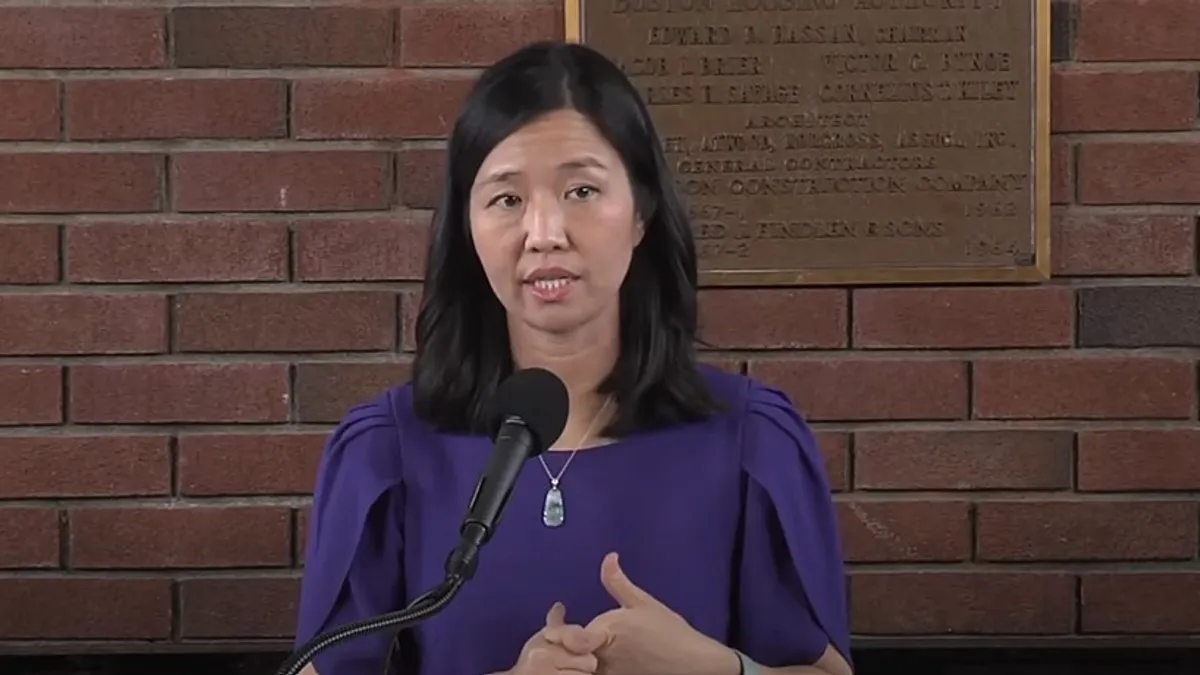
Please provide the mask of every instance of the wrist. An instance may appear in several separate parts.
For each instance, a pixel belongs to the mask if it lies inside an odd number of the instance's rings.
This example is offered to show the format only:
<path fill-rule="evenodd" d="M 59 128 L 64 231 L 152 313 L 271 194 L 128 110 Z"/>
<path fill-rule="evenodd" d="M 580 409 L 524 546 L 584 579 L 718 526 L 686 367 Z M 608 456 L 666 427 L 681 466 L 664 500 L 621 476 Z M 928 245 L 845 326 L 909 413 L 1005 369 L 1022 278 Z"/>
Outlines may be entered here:
<path fill-rule="evenodd" d="M 694 672 L 706 675 L 742 675 L 742 661 L 737 651 L 716 641 L 709 641 L 707 647 L 699 657 L 697 661 L 698 667 Z"/>

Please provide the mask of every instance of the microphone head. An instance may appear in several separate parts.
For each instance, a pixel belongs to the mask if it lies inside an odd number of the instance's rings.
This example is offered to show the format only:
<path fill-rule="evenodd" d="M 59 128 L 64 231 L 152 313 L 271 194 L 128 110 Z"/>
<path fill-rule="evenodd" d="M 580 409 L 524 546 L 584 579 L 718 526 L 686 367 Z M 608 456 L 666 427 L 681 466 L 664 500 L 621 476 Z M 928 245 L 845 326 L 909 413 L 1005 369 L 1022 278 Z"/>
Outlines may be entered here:
<path fill-rule="evenodd" d="M 569 411 L 569 397 L 565 384 L 552 372 L 539 368 L 530 368 L 515 372 L 498 387 L 492 402 L 491 433 L 494 437 L 506 419 L 512 417 L 520 418 L 535 435 L 536 445 L 534 455 L 540 454 L 558 440 L 565 427 Z"/>

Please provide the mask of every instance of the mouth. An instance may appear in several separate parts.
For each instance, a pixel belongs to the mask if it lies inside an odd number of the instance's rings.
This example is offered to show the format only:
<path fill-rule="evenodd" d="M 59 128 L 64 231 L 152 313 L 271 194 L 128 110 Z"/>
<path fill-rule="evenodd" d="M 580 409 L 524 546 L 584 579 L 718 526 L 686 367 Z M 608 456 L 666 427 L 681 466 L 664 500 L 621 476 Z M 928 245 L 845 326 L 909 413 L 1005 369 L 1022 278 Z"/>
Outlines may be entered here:
<path fill-rule="evenodd" d="M 555 291 L 564 288 L 574 280 L 573 277 L 565 277 L 541 278 L 527 282 L 535 291 Z"/>
<path fill-rule="evenodd" d="M 534 279 L 525 282 L 525 286 L 529 289 L 534 298 L 543 302 L 560 302 L 566 299 L 576 278 L 569 276 L 553 276 Z"/>

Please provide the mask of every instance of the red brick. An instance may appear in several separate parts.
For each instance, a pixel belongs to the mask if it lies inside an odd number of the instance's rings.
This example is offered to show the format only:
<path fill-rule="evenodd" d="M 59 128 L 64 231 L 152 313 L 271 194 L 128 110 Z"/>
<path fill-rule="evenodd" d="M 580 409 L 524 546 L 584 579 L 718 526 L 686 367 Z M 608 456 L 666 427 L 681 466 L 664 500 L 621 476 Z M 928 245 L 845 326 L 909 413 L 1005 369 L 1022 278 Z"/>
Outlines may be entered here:
<path fill-rule="evenodd" d="M 838 503 L 838 516 L 846 561 L 854 563 L 877 562 L 952 562 L 968 560 L 971 554 L 970 504 L 964 501 L 901 501 L 885 502 L 856 500 Z"/>
<path fill-rule="evenodd" d="M 859 572 L 850 578 L 850 613 L 854 633 L 878 635 L 930 634 L 935 635 L 962 634 L 1066 634 L 1074 631 L 1075 597 L 1075 579 L 1069 574 L 1034 572 Z"/>
<path fill-rule="evenodd" d="M 254 422 L 282 422 L 288 418 L 288 370 L 286 364 L 263 364 L 231 363 L 227 364 L 92 364 L 73 366 L 70 375 L 70 408 L 73 421 L 82 423 Z"/>
<path fill-rule="evenodd" d="M 166 351 L 166 302 L 164 296 L 143 294 L 104 295 L 33 294 L 29 295 L 0 295 L 0 315 L 6 318 L 0 322 L 0 354 L 15 355 L 46 355 L 162 353 Z"/>
<path fill-rule="evenodd" d="M 1122 284 L 1084 288 L 1079 291 L 1079 313 L 1076 344 L 1085 348 L 1128 348 L 1162 346 L 1200 347 L 1200 286 L 1176 284 Z"/>
<path fill-rule="evenodd" d="M 233 495 L 311 494 L 321 453 L 327 437 L 326 433 L 266 434 L 231 433 L 227 434 L 186 434 L 179 437 L 179 485 L 182 494 L 192 496 Z"/>
<path fill-rule="evenodd" d="M 298 66 L 386 66 L 392 61 L 393 13 L 385 8 L 347 7 L 180 7 L 173 11 L 173 40 L 176 65 L 183 67 L 209 67 L 262 68 Z"/>
<path fill-rule="evenodd" d="M 447 5 L 410 5 L 401 7 L 399 29 L 400 61 L 404 66 L 487 66 L 528 43 L 551 39 L 561 39 L 565 30 L 560 3 L 540 3 L 536 4 L 507 4 L 493 5 L 470 3 Z"/>
<path fill-rule="evenodd" d="M 1052 102 L 1052 131 L 1059 132 L 1138 131 L 1167 131 L 1192 129 L 1197 117 L 1197 74 L 1193 71 L 1099 71 L 1072 70 L 1056 72 L 1051 82 Z"/>
<path fill-rule="evenodd" d="M 1197 407 L 1194 364 L 1190 361 L 1163 357 L 1046 357 L 985 360 L 974 363 L 974 416 L 985 419 L 1059 419 L 1185 418 L 1194 417 Z"/>
<path fill-rule="evenodd" d="M 59 84 L 52 80 L 0 80 L 0 101 L 5 102 L 0 108 L 0 140 L 57 140 L 60 134 Z M 0 9 L 0 18 L 5 13 Z M 0 45 L 0 55 L 3 49 Z"/>
<path fill-rule="evenodd" d="M 293 133 L 295 137 L 305 139 L 383 139 L 438 138 L 447 136 L 474 79 L 465 75 L 437 75 L 397 71 L 381 75 L 350 79 L 311 79 L 296 81 L 293 92 Z"/>
<path fill-rule="evenodd" d="M 1075 156 L 1075 146 L 1067 141 L 1059 139 L 1052 139 L 1050 163 L 1051 175 L 1050 179 L 1051 199 L 1052 204 L 1063 204 L 1072 202 L 1075 197 Z"/>
<path fill-rule="evenodd" d="M 1200 574 L 1187 570 L 1157 572 L 1143 572 L 1089 573 L 1082 576 L 1080 611 L 1080 633 L 1190 634 L 1200 632 L 1200 604 L 1195 601 L 1200 595 Z"/>
<path fill-rule="evenodd" d="M 0 579 L 0 606 L 7 610 L 0 613 L 0 634 L 9 640 L 102 639 L 168 639 L 171 634 L 171 579 L 17 577 Z"/>
<path fill-rule="evenodd" d="M 1132 143 L 1097 143 L 1084 143 L 1079 150 L 1079 201 L 1088 204 L 1192 204 L 1200 202 L 1200 143 L 1166 143 L 1154 142 Z"/>
<path fill-rule="evenodd" d="M 42 435 L 34 436 L 0 437 L 0 466 L 7 467 L 0 475 L 0 498 L 29 499 L 166 495 L 170 488 L 170 457 L 167 436 L 84 436 Z"/>
<path fill-rule="evenodd" d="M 775 349 L 838 348 L 847 346 L 848 298 L 846 291 L 837 289 L 782 290 L 704 289 L 700 294 L 700 338 L 713 347 L 722 348 Z"/>
<path fill-rule="evenodd" d="M 92 223 L 73 225 L 66 229 L 66 277 L 74 283 L 126 283 L 280 281 L 286 280 L 288 272 L 288 232 L 285 223 L 245 221 L 216 222 L 128 223 Z"/>
<path fill-rule="evenodd" d="M 78 568 L 219 568 L 288 565 L 290 560 L 290 510 L 280 507 L 167 507 L 157 508 L 82 508 L 69 512 L 71 567 Z"/>
<path fill-rule="evenodd" d="M 26 425 L 57 424 L 62 422 L 62 369 L 56 366 L 0 365 L 0 392 L 5 392 L 0 398 L 0 425 Z"/>
<path fill-rule="evenodd" d="M 164 12 L 155 9 L 95 8 L 8 7 L 0 9 L 0 68 L 153 68 L 165 65 L 166 60 Z"/>
<path fill-rule="evenodd" d="M 402 346 L 404 351 L 415 351 L 416 343 L 416 324 L 419 314 L 421 300 L 423 291 L 420 287 L 415 289 L 408 289 L 400 293 L 400 302 L 402 326 Z M 726 361 L 726 365 L 732 365 Z"/>
<path fill-rule="evenodd" d="M 304 281 L 419 280 L 423 278 L 430 226 L 425 218 L 308 221 L 297 225 L 295 239 L 297 279 Z"/>
<path fill-rule="evenodd" d="M 1145 61 L 1200 60 L 1200 0 L 1081 0 L 1077 37 L 1076 58 L 1086 61 Z"/>
<path fill-rule="evenodd" d="M 849 455 L 850 435 L 843 432 L 817 431 L 815 435 L 818 448 L 822 454 L 825 461 L 824 468 L 832 492 L 842 492 L 849 489 L 850 477 L 850 459 Z"/>
<path fill-rule="evenodd" d="M 57 281 L 59 277 L 59 228 L 54 225 L 0 225 L 0 284 L 48 284 Z"/>
<path fill-rule="evenodd" d="M 1055 287 L 988 289 L 953 288 L 933 289 L 862 289 L 853 292 L 854 318 L 853 339 L 855 346 L 869 348 L 972 348 L 1070 346 L 1073 338 L 1074 295 L 1070 289 Z"/>
<path fill-rule="evenodd" d="M 444 181 L 446 154 L 444 150 L 433 148 L 408 148 L 400 151 L 397 160 L 397 194 L 400 202 L 405 206 L 416 209 L 434 209 L 439 201 Z"/>
<path fill-rule="evenodd" d="M 395 346 L 398 322 L 396 297 L 394 293 L 377 291 L 349 291 L 313 293 L 200 293 L 177 296 L 175 303 L 176 349 L 182 352 L 258 352 L 355 351 L 387 350 Z"/>
<path fill-rule="evenodd" d="M 1194 558 L 1197 550 L 1197 530 L 1198 504 L 1185 502 L 1099 501 L 1060 501 L 983 502 L 977 505 L 976 557 L 984 561 L 1185 560 Z"/>
<path fill-rule="evenodd" d="M 391 158 L 388 153 L 376 151 L 324 151 L 214 152 L 183 153 L 174 157 L 174 203 L 177 210 L 195 212 L 232 211 L 340 211 L 382 209 L 389 206 L 391 198 Z"/>
<path fill-rule="evenodd" d="M 964 362 L 947 360 L 896 360 L 849 358 L 833 358 L 818 360 L 754 360 L 749 363 L 749 374 L 768 385 L 783 389 L 791 398 L 801 413 L 811 420 L 873 420 L 964 419 L 967 413 L 967 389 L 966 368 Z"/>
<path fill-rule="evenodd" d="M 0 568 L 57 568 L 60 562 L 59 519 L 57 510 L 52 508 L 5 508 L 0 510 L 0 558 Z M 0 496 L 11 497 L 0 491 Z M 5 472 L 11 471 L 11 467 L 6 467 Z"/>
<path fill-rule="evenodd" d="M 185 639 L 208 639 L 262 637 L 291 638 L 294 634 L 300 581 L 295 578 L 255 578 L 192 579 L 183 581 L 180 586 L 181 600 L 181 637 Z"/>
<path fill-rule="evenodd" d="M 1056 216 L 1053 227 L 1052 258 L 1054 275 L 1079 276 L 1137 276 L 1188 275 L 1196 270 L 1196 226 L 1193 216 L 1175 215 L 1091 215 L 1072 214 Z"/>
<path fill-rule="evenodd" d="M 297 365 L 295 379 L 295 396 L 298 421 L 309 423 L 331 423 L 339 421 L 350 407 L 374 398 L 388 388 L 401 384 L 411 376 L 411 362 L 302 363 Z"/>
<path fill-rule="evenodd" d="M 66 84 L 66 135 L 74 140 L 170 139 L 179 138 L 272 138 L 286 136 L 286 84 L 280 80 L 252 79 L 104 79 L 71 81 Z"/>
<path fill-rule="evenodd" d="M 1078 453 L 1078 486 L 1081 491 L 1200 491 L 1200 430 L 1194 429 L 1087 430 L 1080 433 Z"/>
<path fill-rule="evenodd" d="M 151 154 L 107 154 L 80 152 L 64 153 L 22 153 L 0 154 L 0 176 L 6 176 L 0 183 L 0 212 L 19 213 L 115 212 L 158 211 L 161 205 L 160 191 L 163 175 L 163 157 Z"/>
<path fill-rule="evenodd" d="M 1074 439 L 1071 431 L 1000 429 L 996 430 L 896 431 L 857 431 L 854 438 L 855 488 L 861 490 L 1054 490 L 1070 488 Z"/>
<path fill-rule="evenodd" d="M 305 560 L 305 553 L 307 549 L 307 537 L 309 530 L 309 523 L 311 512 L 311 507 L 305 507 L 297 510 L 296 515 L 296 528 L 295 535 L 296 549 L 298 553 L 297 560 L 299 566 L 303 567 Z"/>

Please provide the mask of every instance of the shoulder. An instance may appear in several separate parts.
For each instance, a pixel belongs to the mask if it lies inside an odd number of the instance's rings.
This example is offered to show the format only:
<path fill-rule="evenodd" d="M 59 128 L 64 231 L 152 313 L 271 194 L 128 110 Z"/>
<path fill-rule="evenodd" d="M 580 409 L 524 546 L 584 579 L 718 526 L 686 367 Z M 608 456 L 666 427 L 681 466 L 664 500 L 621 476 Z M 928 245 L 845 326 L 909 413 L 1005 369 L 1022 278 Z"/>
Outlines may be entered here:
<path fill-rule="evenodd" d="M 353 494 L 377 496 L 388 489 L 401 483 L 402 475 L 401 421 L 404 402 L 408 397 L 408 384 L 385 390 L 373 398 L 354 405 L 344 415 L 327 439 L 319 466 L 314 497 L 318 508 L 331 491 L 348 491 Z"/>
<path fill-rule="evenodd" d="M 701 370 L 713 394 L 727 406 L 723 415 L 733 417 L 742 427 L 766 424 L 785 427 L 797 432 L 807 433 L 808 428 L 801 412 L 797 410 L 786 393 L 776 388 L 767 385 L 749 376 L 722 370 L 712 366 L 702 365 Z"/>
<path fill-rule="evenodd" d="M 748 376 L 705 366 L 704 373 L 714 394 L 727 406 L 723 414 L 732 429 L 736 429 L 744 468 L 753 474 L 768 476 L 772 474 L 794 474 L 797 470 L 811 477 L 824 487 L 826 480 L 820 468 L 825 464 L 812 430 L 801 411 L 797 409 L 786 393 Z"/>

